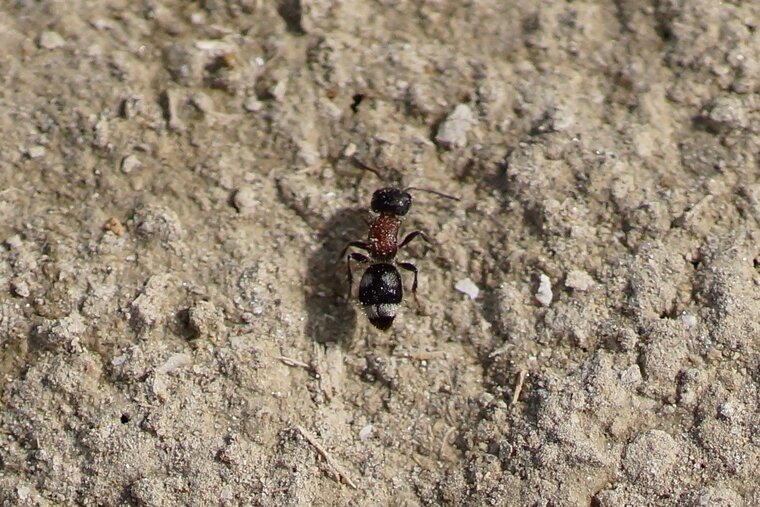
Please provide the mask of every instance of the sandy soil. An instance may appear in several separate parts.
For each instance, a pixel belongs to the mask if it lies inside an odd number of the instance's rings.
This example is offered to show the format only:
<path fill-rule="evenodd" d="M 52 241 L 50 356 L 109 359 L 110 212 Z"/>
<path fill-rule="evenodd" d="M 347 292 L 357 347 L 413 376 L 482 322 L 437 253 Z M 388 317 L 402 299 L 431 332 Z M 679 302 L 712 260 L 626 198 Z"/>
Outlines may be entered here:
<path fill-rule="evenodd" d="M 540 1 L 282 0 L 139 1 L 115 0 L 11 1 L 0 4 L 0 389 L 0 500 L 5 505 L 283 505 L 729 506 L 760 505 L 760 36 L 760 3 L 752 1 Z M 410 296 L 391 333 L 375 331 L 355 306 L 344 301 L 345 275 L 338 254 L 346 242 L 364 236 L 363 210 L 382 179 L 350 162 L 353 157 L 379 169 L 388 183 L 424 186 L 463 197 L 459 203 L 418 192 L 403 230 L 425 229 L 434 245 L 414 244 L 403 255 L 421 268 L 418 303 Z M 474 300 L 454 287 L 468 278 L 481 290 Z"/>

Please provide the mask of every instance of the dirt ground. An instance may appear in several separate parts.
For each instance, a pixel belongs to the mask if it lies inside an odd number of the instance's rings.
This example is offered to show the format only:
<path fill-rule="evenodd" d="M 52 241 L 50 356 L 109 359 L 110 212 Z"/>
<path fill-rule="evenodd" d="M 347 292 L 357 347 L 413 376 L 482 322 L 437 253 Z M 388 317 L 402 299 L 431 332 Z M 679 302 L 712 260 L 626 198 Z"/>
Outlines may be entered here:
<path fill-rule="evenodd" d="M 0 368 L 0 502 L 4 505 L 257 505 L 760 506 L 760 3 L 754 1 L 282 0 L 139 0 L 8 1 L 0 4 Z M 346 280 L 339 254 L 345 242 L 365 236 L 364 212 L 374 189 L 391 184 L 430 188 L 462 197 L 459 203 L 419 191 L 402 229 L 427 231 L 432 245 L 414 242 L 402 255 L 421 269 L 418 302 L 410 294 L 390 333 L 374 330 L 355 303 L 345 302 Z M 382 179 L 354 161 L 377 168 Z"/>

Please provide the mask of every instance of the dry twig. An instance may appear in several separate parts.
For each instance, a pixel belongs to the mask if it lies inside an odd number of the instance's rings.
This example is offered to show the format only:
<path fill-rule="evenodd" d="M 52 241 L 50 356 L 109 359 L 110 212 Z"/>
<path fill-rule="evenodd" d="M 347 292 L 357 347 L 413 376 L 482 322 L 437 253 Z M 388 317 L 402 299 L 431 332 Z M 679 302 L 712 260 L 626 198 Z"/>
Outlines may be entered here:
<path fill-rule="evenodd" d="M 288 366 L 295 367 L 299 367 L 305 369 L 313 374 L 314 368 L 310 364 L 291 358 L 283 356 L 279 356 L 275 358 L 279 360 L 284 364 Z"/>
<path fill-rule="evenodd" d="M 516 404 L 521 393 L 522 388 L 527 374 L 526 370 L 522 369 L 518 373 L 517 383 L 515 387 L 511 401 L 511 406 Z"/>
<path fill-rule="evenodd" d="M 455 430 L 455 428 L 451 427 L 449 427 L 444 435 L 443 439 L 442 439 L 438 454 L 439 459 L 442 459 L 444 455 L 444 451 L 447 444 L 450 436 Z"/>
<path fill-rule="evenodd" d="M 309 443 L 323 458 L 332 469 L 339 480 L 345 483 L 354 489 L 358 489 L 356 485 L 350 478 L 347 472 L 327 451 L 316 439 L 317 438 L 301 426 L 296 426 L 296 428 Z"/>

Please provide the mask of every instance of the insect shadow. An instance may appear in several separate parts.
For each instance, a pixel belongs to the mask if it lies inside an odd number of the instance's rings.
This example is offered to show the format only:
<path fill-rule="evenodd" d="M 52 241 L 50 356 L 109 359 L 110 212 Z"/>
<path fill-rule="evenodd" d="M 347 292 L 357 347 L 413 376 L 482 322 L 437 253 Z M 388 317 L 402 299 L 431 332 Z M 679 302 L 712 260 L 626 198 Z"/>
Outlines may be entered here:
<path fill-rule="evenodd" d="M 366 222 L 362 219 L 364 210 L 353 208 L 342 208 L 326 221 L 319 231 L 317 239 L 319 246 L 308 258 L 304 292 L 307 313 L 306 332 L 317 343 L 336 343 L 347 344 L 353 334 L 357 319 L 357 312 L 353 303 L 346 300 L 348 285 L 345 263 L 345 259 L 340 259 L 340 253 L 349 241 L 366 234 Z"/>

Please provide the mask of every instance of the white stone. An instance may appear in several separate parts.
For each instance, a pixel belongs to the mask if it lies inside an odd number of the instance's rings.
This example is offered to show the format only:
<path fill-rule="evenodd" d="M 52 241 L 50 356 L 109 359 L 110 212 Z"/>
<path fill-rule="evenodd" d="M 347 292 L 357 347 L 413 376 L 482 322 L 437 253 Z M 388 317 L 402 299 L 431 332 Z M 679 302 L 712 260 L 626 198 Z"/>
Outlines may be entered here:
<path fill-rule="evenodd" d="M 135 170 L 140 168 L 143 165 L 136 155 L 127 155 L 122 161 L 121 166 L 121 170 L 124 174 L 128 174 Z"/>
<path fill-rule="evenodd" d="M 460 104 L 455 107 L 453 112 L 446 118 L 439 128 L 435 138 L 435 140 L 441 147 L 449 149 L 454 148 L 461 148 L 467 145 L 467 136 L 472 127 L 475 123 L 475 118 L 471 109 L 467 104 Z"/>
<path fill-rule="evenodd" d="M 359 438 L 361 441 L 365 441 L 369 439 L 372 435 L 374 431 L 374 427 L 370 424 L 363 427 L 359 432 Z"/>
<path fill-rule="evenodd" d="M 539 286 L 537 291 L 535 295 L 536 300 L 542 305 L 547 307 L 551 304 L 553 297 L 551 282 L 548 276 L 542 273 L 539 276 Z"/>
<path fill-rule="evenodd" d="M 243 186 L 238 188 L 233 197 L 233 204 L 240 214 L 250 214 L 257 209 L 259 204 L 255 190 L 250 186 Z"/>
<path fill-rule="evenodd" d="M 45 31 L 40 34 L 39 39 L 39 46 L 44 49 L 53 50 L 64 46 L 65 42 L 63 38 L 57 33 L 53 31 Z"/>
<path fill-rule="evenodd" d="M 23 501 L 27 500 L 31 493 L 31 492 L 30 488 L 24 485 L 19 485 L 21 486 L 17 486 L 16 490 L 19 500 Z"/>
<path fill-rule="evenodd" d="M 459 281 L 454 285 L 456 290 L 469 296 L 473 301 L 478 297 L 480 289 L 471 279 L 467 278 Z"/>
<path fill-rule="evenodd" d="M 349 143 L 345 148 L 343 153 L 346 158 L 350 158 L 351 157 L 355 154 L 357 150 L 357 146 L 353 143 Z"/>
<path fill-rule="evenodd" d="M 46 152 L 45 147 L 37 145 L 32 147 L 27 150 L 27 154 L 30 159 L 35 159 L 40 158 L 45 156 Z"/>
<path fill-rule="evenodd" d="M 693 315 L 687 313 L 683 313 L 680 317 L 681 322 L 686 326 L 686 327 L 691 328 L 697 325 L 697 318 Z"/>
<path fill-rule="evenodd" d="M 27 283 L 22 280 L 13 280 L 11 283 L 11 288 L 13 292 L 18 296 L 24 298 L 28 297 L 30 294 L 30 290 Z"/>
<path fill-rule="evenodd" d="M 272 97 L 278 102 L 282 102 L 287 92 L 288 85 L 288 81 L 285 77 L 276 83 L 270 90 Z"/>
<path fill-rule="evenodd" d="M 249 97 L 243 102 L 243 107 L 246 111 L 251 112 L 256 112 L 260 111 L 263 107 L 262 102 L 255 97 Z"/>

